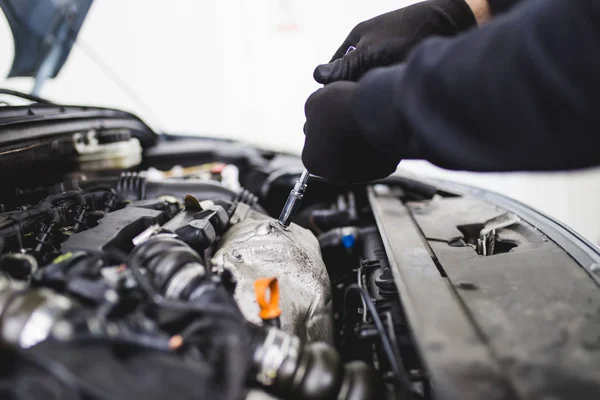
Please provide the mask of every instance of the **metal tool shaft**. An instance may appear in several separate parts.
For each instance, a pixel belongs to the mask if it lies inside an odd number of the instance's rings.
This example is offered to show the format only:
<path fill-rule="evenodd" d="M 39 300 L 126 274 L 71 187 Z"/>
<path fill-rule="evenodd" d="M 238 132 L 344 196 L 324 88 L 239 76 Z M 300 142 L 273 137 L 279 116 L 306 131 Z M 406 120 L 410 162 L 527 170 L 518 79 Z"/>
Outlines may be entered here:
<path fill-rule="evenodd" d="M 284 206 L 279 217 L 279 221 L 282 225 L 286 227 L 290 224 L 292 219 L 296 213 L 299 207 L 304 194 L 307 187 L 307 182 L 310 175 L 306 168 L 302 173 L 300 177 L 296 182 L 293 189 L 292 189 Z"/>
<path fill-rule="evenodd" d="M 279 217 L 279 221 L 284 227 L 288 227 L 296 213 L 299 207 L 307 186 L 307 182 L 310 175 L 308 170 L 304 169 L 299 180 L 297 180 L 287 199 Z M 355 46 L 349 46 L 345 53 L 346 55 L 357 49 Z"/>

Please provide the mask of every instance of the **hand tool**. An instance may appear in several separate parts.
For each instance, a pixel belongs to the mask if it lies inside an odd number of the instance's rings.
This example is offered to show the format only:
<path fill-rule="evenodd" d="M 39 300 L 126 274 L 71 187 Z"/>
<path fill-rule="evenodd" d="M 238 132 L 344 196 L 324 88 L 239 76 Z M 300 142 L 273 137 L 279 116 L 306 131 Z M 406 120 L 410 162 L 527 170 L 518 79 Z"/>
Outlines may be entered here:
<path fill-rule="evenodd" d="M 289 226 L 299 207 L 307 187 L 307 183 L 310 173 L 305 168 L 300 177 L 296 182 L 288 197 L 279 217 L 279 222 L 285 227 Z M 345 54 L 346 55 L 357 48 L 354 46 L 349 46 Z"/>
<path fill-rule="evenodd" d="M 279 217 L 279 222 L 285 227 L 289 226 L 300 205 L 302 199 L 304 195 L 305 191 L 307 187 L 307 183 L 310 173 L 305 168 L 300 177 L 296 182 L 288 197 Z"/>

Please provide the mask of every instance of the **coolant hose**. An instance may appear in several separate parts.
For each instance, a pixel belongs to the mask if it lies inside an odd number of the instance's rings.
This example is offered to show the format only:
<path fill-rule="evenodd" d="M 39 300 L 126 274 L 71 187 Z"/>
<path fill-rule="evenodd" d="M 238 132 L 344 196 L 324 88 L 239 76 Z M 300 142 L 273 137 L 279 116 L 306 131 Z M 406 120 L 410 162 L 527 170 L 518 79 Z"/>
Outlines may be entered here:
<path fill-rule="evenodd" d="M 257 345 L 253 358 L 253 368 L 254 380 L 261 385 L 264 389 L 278 397 L 289 399 L 304 400 L 336 399 L 341 400 L 364 400 L 378 398 L 377 394 L 380 386 L 372 369 L 362 361 L 354 361 L 344 365 L 335 349 L 327 343 L 317 342 L 302 345 L 297 337 L 288 334 L 276 328 L 263 329 L 254 336 L 260 341 Z"/>
<path fill-rule="evenodd" d="M 239 315 L 240 329 L 247 329 L 253 351 L 250 382 L 282 398 L 305 400 L 330 399 L 347 400 L 363 400 L 376 398 L 377 383 L 372 369 L 362 362 L 354 362 L 344 365 L 337 351 L 329 344 L 317 342 L 303 345 L 298 337 L 275 328 L 267 328 L 248 323 L 243 318 L 234 302 L 232 294 L 224 290 L 224 282 L 213 279 L 211 272 L 206 269 L 198 254 L 182 241 L 174 238 L 159 235 L 152 237 L 135 248 L 130 257 L 140 263 L 146 270 L 152 286 L 167 298 L 183 300 L 203 307 L 207 309 L 230 308 Z"/>

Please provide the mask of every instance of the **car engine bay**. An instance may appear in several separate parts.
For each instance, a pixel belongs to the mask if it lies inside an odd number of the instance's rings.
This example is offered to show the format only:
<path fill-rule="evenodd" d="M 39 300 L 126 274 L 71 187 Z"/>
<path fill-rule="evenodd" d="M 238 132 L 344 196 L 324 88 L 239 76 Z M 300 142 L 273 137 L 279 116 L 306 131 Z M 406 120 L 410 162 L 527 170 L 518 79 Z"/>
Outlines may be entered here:
<path fill-rule="evenodd" d="M 294 224 L 284 227 L 258 204 L 256 196 L 242 189 L 237 192 L 222 182 L 226 169 L 238 169 L 233 165 L 212 163 L 179 170 L 127 172 L 95 179 L 83 175 L 55 186 L 28 191 L 17 190 L 21 198 L 37 199 L 2 213 L 1 229 L 3 241 L 0 316 L 3 342 L 27 350 L 42 342 L 52 343 L 52 349 L 87 342 L 172 354 L 171 363 L 184 356 L 202 363 L 208 361 L 200 355 L 210 349 L 209 359 L 224 358 L 210 363 L 211 375 L 231 376 L 231 371 L 216 367 L 223 362 L 241 363 L 244 372 L 253 378 L 248 382 L 277 396 L 301 398 L 372 398 L 376 387 L 374 374 L 366 363 L 356 361 L 345 364 L 334 348 L 334 321 L 331 284 L 316 236 L 309 230 Z M 280 315 L 261 320 L 256 281 L 271 279 L 269 288 L 271 298 L 278 290 Z M 230 341 L 241 347 L 239 355 L 228 354 Z M 341 234 L 326 240 L 343 240 L 354 236 Z M 377 235 L 376 230 L 367 228 L 361 235 Z M 332 219 L 326 211 L 320 218 Z M 163 177 L 178 173 L 178 178 Z M 320 383 L 325 373 L 329 378 Z"/>
<path fill-rule="evenodd" d="M 578 399 L 593 398 L 600 388 L 594 367 L 600 365 L 598 281 L 576 262 L 557 242 L 513 212 L 482 198 L 398 176 L 370 184 L 339 188 L 313 176 L 302 207 L 290 227 L 284 227 L 275 218 L 303 168 L 298 157 L 257 149 L 232 141 L 174 136 L 158 139 L 134 116 L 113 110 L 41 105 L 3 108 L 0 112 L 10 130 L 0 137 L 0 177 L 4 183 L 0 199 L 0 350 L 3 360 L 0 387 L 1 398 L 53 399 L 208 398 L 231 399 L 328 399 L 541 398 L 563 388 L 587 388 Z M 527 279 L 542 265 L 556 277 L 538 284 Z M 531 370 L 559 359 L 561 364 L 533 378 Z M 572 341 L 586 343 L 586 354 L 567 352 Z M 583 371 L 575 380 L 555 377 L 572 368 Z M 534 299 L 530 292 L 546 286 L 553 290 Z M 36 126 L 44 132 L 35 137 L 26 137 Z M 47 125 L 58 114 L 61 126 Z M 587 316 L 585 320 L 571 312 L 570 306 Z M 569 326 L 568 335 L 553 328 Z"/>

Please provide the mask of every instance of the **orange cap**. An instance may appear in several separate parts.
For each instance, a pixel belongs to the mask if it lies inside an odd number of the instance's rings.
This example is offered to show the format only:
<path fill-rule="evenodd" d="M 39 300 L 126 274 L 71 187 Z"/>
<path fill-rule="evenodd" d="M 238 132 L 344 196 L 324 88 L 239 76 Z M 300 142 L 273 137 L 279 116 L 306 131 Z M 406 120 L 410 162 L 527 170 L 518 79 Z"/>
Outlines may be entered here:
<path fill-rule="evenodd" d="M 277 278 L 273 277 L 269 278 L 263 278 L 255 280 L 254 284 L 255 292 L 258 304 L 261 310 L 259 314 L 260 318 L 264 320 L 277 318 L 281 315 L 281 310 L 279 307 L 279 287 Z M 267 299 L 267 292 L 270 291 L 270 295 Z"/>

